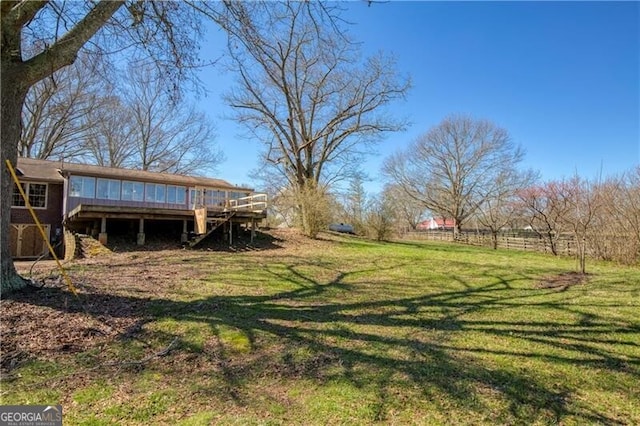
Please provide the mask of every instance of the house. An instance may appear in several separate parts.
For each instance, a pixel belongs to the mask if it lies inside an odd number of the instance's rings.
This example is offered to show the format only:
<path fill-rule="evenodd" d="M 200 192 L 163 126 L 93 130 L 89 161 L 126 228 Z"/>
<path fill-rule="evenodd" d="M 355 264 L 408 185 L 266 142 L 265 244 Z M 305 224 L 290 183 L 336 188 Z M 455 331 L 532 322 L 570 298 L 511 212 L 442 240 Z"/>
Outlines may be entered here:
<path fill-rule="evenodd" d="M 257 222 L 266 217 L 267 194 L 255 193 L 251 188 L 237 187 L 224 180 L 64 162 L 19 158 L 16 169 L 20 182 L 50 241 L 57 244 L 63 237 L 63 230 L 92 234 L 106 245 L 109 229 L 118 230 L 126 228 L 136 234 L 136 240 L 139 245 L 145 245 L 145 225 L 151 225 L 155 229 L 178 229 L 181 241 L 186 243 L 190 235 L 200 235 L 198 241 L 222 225 L 230 237 L 243 225 L 254 230 Z M 35 225 L 16 186 L 12 197 L 11 224 L 11 253 L 16 258 L 31 258 L 40 256 L 46 249 L 46 245 Z"/>
<path fill-rule="evenodd" d="M 435 218 L 431 218 L 426 220 L 419 223 L 416 228 L 421 231 L 430 230 L 453 230 L 455 227 L 455 219 Z"/>

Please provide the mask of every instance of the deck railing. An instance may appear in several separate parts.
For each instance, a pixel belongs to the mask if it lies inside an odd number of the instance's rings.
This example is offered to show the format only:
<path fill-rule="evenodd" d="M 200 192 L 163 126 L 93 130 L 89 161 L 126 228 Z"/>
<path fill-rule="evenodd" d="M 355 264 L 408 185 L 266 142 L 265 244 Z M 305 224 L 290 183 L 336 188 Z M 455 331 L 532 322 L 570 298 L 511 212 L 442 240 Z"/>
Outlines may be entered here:
<path fill-rule="evenodd" d="M 244 197 L 229 200 L 229 209 L 236 211 L 253 211 L 253 212 L 266 210 L 267 206 L 267 194 L 263 193 L 256 193 L 251 195 Z"/>

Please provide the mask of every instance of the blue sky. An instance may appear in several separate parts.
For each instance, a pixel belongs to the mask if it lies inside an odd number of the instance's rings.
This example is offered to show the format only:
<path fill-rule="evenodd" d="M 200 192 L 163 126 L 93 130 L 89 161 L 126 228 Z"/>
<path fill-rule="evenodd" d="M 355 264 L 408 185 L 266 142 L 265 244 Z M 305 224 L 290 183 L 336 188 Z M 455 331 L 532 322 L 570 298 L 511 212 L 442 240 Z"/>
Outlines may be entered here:
<path fill-rule="evenodd" d="M 377 179 L 382 161 L 391 153 L 406 146 L 449 114 L 460 113 L 490 120 L 508 130 L 514 141 L 522 145 L 527 153 L 522 166 L 539 170 L 544 180 L 571 176 L 576 172 L 583 177 L 595 177 L 601 172 L 607 175 L 627 170 L 640 163 L 640 2 L 398 2 L 392 1 L 367 6 L 366 2 L 346 2 L 345 19 L 351 22 L 350 31 L 366 52 L 384 51 L 397 57 L 399 72 L 411 75 L 413 86 L 406 101 L 395 103 L 391 109 L 401 116 L 408 116 L 413 124 L 405 131 L 389 135 L 378 147 L 378 153 L 364 163 L 365 171 L 374 179 L 365 186 L 370 191 L 378 191 L 382 183 Z M 221 119 L 230 112 L 219 96 L 234 80 L 219 70 L 206 69 L 201 77 L 210 95 L 199 100 L 200 106 L 215 120 L 218 131 L 217 143 L 228 158 L 218 169 L 218 176 L 237 184 L 246 183 L 256 185 L 247 174 L 257 163 L 258 142 L 241 137 L 242 129 L 231 121 Z M 224 36 L 219 30 L 211 30 L 203 51 L 210 59 L 223 54 Z"/>

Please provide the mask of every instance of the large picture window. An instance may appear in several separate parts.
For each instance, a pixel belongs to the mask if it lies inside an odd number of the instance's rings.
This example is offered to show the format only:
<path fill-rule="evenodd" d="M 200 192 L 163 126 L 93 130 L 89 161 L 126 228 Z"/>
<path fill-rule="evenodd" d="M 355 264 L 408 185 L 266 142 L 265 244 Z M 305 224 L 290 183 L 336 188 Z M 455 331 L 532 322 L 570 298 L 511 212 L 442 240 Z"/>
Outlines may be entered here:
<path fill-rule="evenodd" d="M 47 198 L 47 184 L 37 183 L 21 183 L 21 185 L 28 198 L 30 205 L 34 208 L 46 208 Z M 12 199 L 12 206 L 19 207 L 26 207 L 26 204 L 18 188 L 14 183 Z"/>
<path fill-rule="evenodd" d="M 122 183 L 122 192 L 121 199 L 129 201 L 144 201 L 144 185 L 142 182 L 124 181 Z"/>
<path fill-rule="evenodd" d="M 208 189 L 205 193 L 205 204 L 208 206 L 224 206 L 226 199 L 226 191 Z"/>
<path fill-rule="evenodd" d="M 78 176 L 70 176 L 70 184 L 69 197 L 95 198 L 96 179 L 92 177 Z"/>
<path fill-rule="evenodd" d="M 165 192 L 166 186 L 163 184 L 145 183 L 145 201 L 150 202 L 164 203 L 166 199 L 165 196 Z"/>
<path fill-rule="evenodd" d="M 120 181 L 111 179 L 102 179 L 97 179 L 97 183 L 96 198 L 101 199 L 120 200 Z"/>
<path fill-rule="evenodd" d="M 167 185 L 167 203 L 178 204 L 186 204 L 186 187 Z"/>

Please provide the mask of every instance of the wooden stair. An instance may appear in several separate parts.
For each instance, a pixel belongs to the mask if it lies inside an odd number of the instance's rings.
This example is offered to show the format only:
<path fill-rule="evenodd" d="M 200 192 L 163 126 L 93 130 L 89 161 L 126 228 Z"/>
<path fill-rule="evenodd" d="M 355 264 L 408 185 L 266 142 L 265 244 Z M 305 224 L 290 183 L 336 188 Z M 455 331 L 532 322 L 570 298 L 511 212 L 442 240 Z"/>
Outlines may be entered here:
<path fill-rule="evenodd" d="M 237 212 L 233 211 L 231 212 L 225 212 L 223 217 L 218 217 L 207 219 L 210 221 L 214 221 L 214 224 L 210 230 L 203 234 L 199 235 L 189 242 L 189 247 L 193 248 L 194 247 L 209 236 L 221 226 L 230 221 L 232 217 L 234 217 Z"/>

